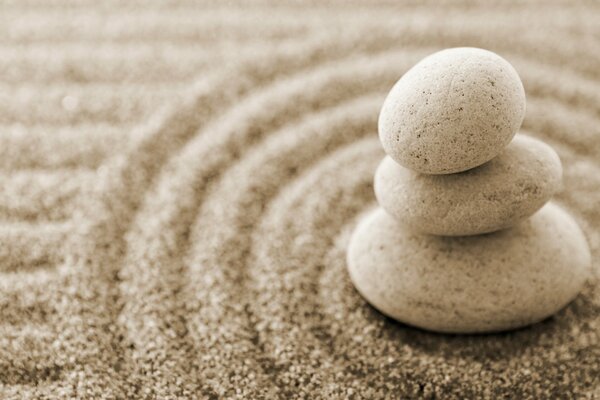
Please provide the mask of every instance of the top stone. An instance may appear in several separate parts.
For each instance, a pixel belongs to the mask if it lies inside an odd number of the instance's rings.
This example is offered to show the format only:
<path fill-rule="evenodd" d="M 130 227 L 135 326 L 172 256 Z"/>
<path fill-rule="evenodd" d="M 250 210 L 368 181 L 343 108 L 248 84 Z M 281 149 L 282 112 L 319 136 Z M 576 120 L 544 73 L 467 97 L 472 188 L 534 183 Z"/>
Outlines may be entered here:
<path fill-rule="evenodd" d="M 383 105 L 379 118 L 379 136 L 386 153 L 403 166 L 418 172 L 430 174 L 446 174 L 464 171 L 478 166 L 497 156 L 511 140 L 521 125 L 525 114 L 525 91 L 516 70 L 504 59 L 493 52 L 476 48 L 453 48 L 434 53 L 421 61 L 408 71 L 392 88 Z"/>

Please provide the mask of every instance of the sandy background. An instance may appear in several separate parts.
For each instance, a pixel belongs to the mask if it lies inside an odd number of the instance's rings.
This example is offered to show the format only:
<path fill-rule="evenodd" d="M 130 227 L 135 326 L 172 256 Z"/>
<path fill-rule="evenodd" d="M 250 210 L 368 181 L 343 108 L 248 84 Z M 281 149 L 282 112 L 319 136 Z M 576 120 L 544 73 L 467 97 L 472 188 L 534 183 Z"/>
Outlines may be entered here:
<path fill-rule="evenodd" d="M 201 4 L 186 0 L 154 3 L 80 0 L 2 0 L 0 16 L 0 398 L 340 398 L 600 398 L 600 291 L 597 285 L 600 253 L 600 9 L 597 2 L 498 2 L 486 8 L 473 1 L 415 4 L 340 2 L 307 6 L 277 2 Z M 372 175 L 382 155 L 374 125 L 384 95 L 403 72 L 422 57 L 440 48 L 463 45 L 481 46 L 498 52 L 514 65 L 524 81 L 529 102 L 523 130 L 550 143 L 565 163 L 564 189 L 556 200 L 577 217 L 593 250 L 595 276 L 582 295 L 552 319 L 520 331 L 486 336 L 443 336 L 416 330 L 388 320 L 364 303 L 352 287 L 345 269 L 345 245 L 358 217 L 373 206 Z"/>

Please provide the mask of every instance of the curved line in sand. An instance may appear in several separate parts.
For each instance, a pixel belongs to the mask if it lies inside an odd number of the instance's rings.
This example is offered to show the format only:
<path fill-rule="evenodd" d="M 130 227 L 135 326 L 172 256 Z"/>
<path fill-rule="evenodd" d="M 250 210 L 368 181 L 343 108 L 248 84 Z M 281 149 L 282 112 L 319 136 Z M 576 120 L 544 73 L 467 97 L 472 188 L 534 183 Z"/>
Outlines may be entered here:
<path fill-rule="evenodd" d="M 192 237 L 195 244 L 190 253 L 192 272 L 190 290 L 196 287 L 207 287 L 202 278 L 204 266 L 220 265 L 219 283 L 210 285 L 212 290 L 222 294 L 227 304 L 247 304 L 248 294 L 244 294 L 243 284 L 248 278 L 244 260 L 248 257 L 252 246 L 250 234 L 260 222 L 263 212 L 273 198 L 288 185 L 287 180 L 295 177 L 304 170 L 312 168 L 322 157 L 345 143 L 352 142 L 355 136 L 362 136 L 371 131 L 372 119 L 370 109 L 378 107 L 377 102 L 370 101 L 371 106 L 364 110 L 366 100 L 348 103 L 322 116 L 316 115 L 314 121 L 305 123 L 293 130 L 283 130 L 280 136 L 274 137 L 258 151 L 230 169 L 222 179 L 221 183 L 202 205 Z M 253 330 L 252 317 L 246 308 L 237 313 L 227 308 L 219 320 L 226 321 L 235 315 L 234 322 L 248 324 L 243 328 L 253 345 L 256 336 Z M 266 358 L 259 363 L 264 371 L 276 371 L 275 364 Z M 191 333 L 203 324 L 203 319 L 197 315 L 191 322 Z M 345 113 L 353 109 L 356 115 L 351 118 Z M 210 249 L 218 248 L 218 254 L 212 255 Z M 216 312 L 206 309 L 203 316 Z M 289 154 L 301 154 L 299 158 L 289 157 Z M 228 227 L 220 231 L 219 226 Z M 254 345 L 250 352 L 257 350 Z M 203 337 L 196 339 L 204 342 Z M 298 152 L 298 147 L 305 148 Z M 238 357 L 240 362 L 245 357 Z"/>
<path fill-rule="evenodd" d="M 304 368 L 305 376 L 311 376 L 326 387 L 334 383 L 335 376 L 327 374 L 336 368 L 335 354 L 328 352 L 327 339 L 322 336 L 322 307 L 315 303 L 316 283 L 322 270 L 322 246 L 329 241 L 329 236 L 340 228 L 329 219 L 338 212 L 351 211 L 353 206 L 361 205 L 363 196 L 371 198 L 371 173 L 383 155 L 376 138 L 367 138 L 343 146 L 287 186 L 270 203 L 256 230 L 252 235 L 251 260 L 248 266 L 250 278 L 248 289 L 253 300 L 250 307 L 254 316 L 259 345 L 269 356 L 277 367 L 279 383 L 283 382 L 286 373 L 291 366 L 285 360 L 298 357 L 308 360 L 311 353 L 320 365 L 302 365 L 295 368 Z M 277 295 L 290 290 L 297 291 L 286 304 L 277 303 Z M 285 315 L 300 315 L 306 323 L 301 326 L 286 321 Z M 338 177 L 344 177 L 342 186 L 336 184 Z M 298 333 L 303 337 L 301 342 L 294 339 Z"/>
<path fill-rule="evenodd" d="M 172 236 L 167 236 L 167 240 L 166 247 L 160 247 L 161 243 L 157 243 L 159 247 L 151 250 L 152 259 L 137 259 L 137 264 L 147 265 L 156 263 L 156 267 L 164 272 L 165 265 L 161 264 L 162 254 L 164 254 L 168 257 L 172 254 L 184 257 L 188 259 L 185 264 L 191 263 L 196 265 L 199 261 L 193 262 L 193 257 L 190 261 L 188 256 L 182 255 L 190 244 L 179 240 L 179 244 L 169 246 L 168 243 L 177 242 L 177 237 L 182 231 L 188 229 L 187 223 L 190 219 L 198 221 L 198 225 L 195 226 L 191 236 L 193 241 L 200 246 L 211 243 L 215 246 L 223 251 L 223 248 L 229 246 L 219 242 L 224 238 L 219 239 L 220 236 L 214 237 L 211 233 L 206 233 L 206 240 L 198 238 L 197 230 L 207 229 L 210 230 L 213 226 L 211 222 L 215 219 L 214 212 L 220 213 L 212 202 L 214 193 L 208 193 L 206 201 L 199 211 L 198 206 L 202 202 L 200 193 L 196 193 L 192 190 L 187 190 L 182 199 L 180 190 L 165 190 L 163 189 L 159 191 L 162 196 L 162 200 L 157 202 L 157 206 L 174 201 L 173 211 L 167 212 L 167 216 L 155 226 L 155 230 L 150 230 L 146 232 L 146 239 L 142 240 L 138 239 L 135 243 L 142 246 L 148 243 L 156 243 L 156 238 L 162 236 L 161 232 L 166 230 L 160 226 L 168 226 L 177 233 Z M 278 134 L 272 136 L 264 140 L 273 142 L 275 140 L 280 144 L 288 143 L 285 148 L 275 147 L 274 149 L 276 154 L 269 152 L 255 151 L 255 157 L 246 157 L 234 166 L 240 166 L 241 171 L 254 171 L 260 174 L 257 170 L 263 165 L 264 157 L 268 158 L 272 158 L 271 162 L 280 160 L 277 156 L 280 152 L 287 153 L 292 153 L 296 151 L 297 147 L 287 139 L 293 139 L 294 142 L 302 141 L 309 143 L 306 136 L 320 136 L 327 135 L 330 131 L 335 130 L 342 131 L 342 129 L 350 130 L 358 124 L 362 126 L 361 130 L 367 130 L 369 126 L 373 124 L 373 119 L 367 124 L 362 122 L 365 118 L 372 119 L 373 111 L 378 107 L 379 97 L 367 98 L 371 101 L 353 101 L 342 104 L 331 109 L 325 109 L 321 112 L 313 115 L 313 120 L 304 119 L 295 124 L 283 126 Z M 179 268 L 183 268 L 183 259 L 181 261 L 170 259 L 175 269 L 173 277 L 178 279 L 170 286 L 164 287 L 164 291 L 175 294 L 175 303 L 178 303 L 177 298 L 177 294 L 182 293 L 189 298 L 195 298 L 194 294 L 202 287 L 206 285 L 205 278 L 201 271 L 197 271 L 191 276 L 183 271 L 180 272 Z M 185 331 L 186 337 L 189 333 L 195 340 L 203 343 L 210 339 L 213 335 L 205 331 L 206 327 L 200 323 L 196 323 Z M 183 176 L 180 174 L 182 181 L 178 183 L 183 187 L 192 187 L 196 185 L 188 180 L 191 179 L 197 182 L 202 182 L 202 174 L 198 175 L 191 175 Z M 184 367 L 193 368 L 194 371 L 200 371 L 200 375 L 208 381 L 210 377 L 206 367 L 201 364 L 196 366 L 191 359 L 190 363 Z M 225 188 L 221 185 L 215 188 L 219 193 L 223 192 L 235 197 L 237 193 L 247 193 L 239 187 Z M 134 312 L 135 310 L 124 310 L 134 321 L 141 318 L 146 318 L 144 313 Z M 225 293 L 225 288 L 229 286 L 229 281 L 225 281 L 218 288 L 218 292 Z M 159 279 L 162 284 L 167 284 L 160 278 L 164 275 L 155 273 L 150 275 L 155 278 Z M 348 118 L 347 113 L 353 109 L 356 116 Z M 234 272 L 227 273 L 230 279 L 236 280 L 232 276 L 241 271 Z M 216 330 L 225 329 L 216 325 L 209 327 Z M 310 157 L 314 158 L 319 156 L 319 151 L 307 158 L 307 162 Z M 207 334 L 207 337 L 202 335 L 198 336 L 194 332 L 203 332 Z M 128 274 L 132 279 L 139 275 L 134 273 Z M 140 299 L 144 297 L 142 293 L 137 292 L 136 295 Z M 172 275 L 170 272 L 165 277 L 168 282 L 172 282 L 168 277 Z M 162 322 L 158 321 L 152 325 L 162 326 Z M 210 312 L 206 314 L 207 309 L 204 309 L 204 315 L 210 317 Z M 369 110 L 364 110 L 364 105 L 370 105 Z M 195 163 L 202 162 L 200 158 L 195 158 Z M 257 144 L 257 150 L 263 149 L 263 146 Z M 172 312 L 177 313 L 177 306 L 174 306 Z M 235 325 L 237 320 L 232 320 L 229 323 Z M 332 122 L 330 118 L 332 114 L 336 116 Z M 238 327 L 238 330 L 232 330 L 237 333 L 243 327 Z M 224 312 L 230 307 L 223 304 L 225 308 Z M 260 376 L 259 369 L 254 374 Z M 139 278 L 146 282 L 148 278 Z M 200 309 L 194 312 L 202 312 L 202 306 Z M 164 343 L 168 347 L 169 345 L 168 340 Z M 235 353 L 242 350 L 231 350 Z M 236 359 L 242 360 L 245 357 L 240 357 Z M 210 261 L 204 260 L 203 262 L 211 263 Z M 188 237 L 188 234 L 184 234 L 183 237 Z M 174 351 L 173 355 L 180 354 Z M 189 372 L 184 376 L 190 376 Z M 211 174 L 210 169 L 207 174 Z M 228 322 L 223 322 L 226 326 Z M 168 199 L 175 196 L 172 200 Z M 212 345 L 207 347 L 214 348 Z M 198 216 L 194 215 L 199 212 Z M 164 304 L 160 305 L 164 308 Z M 147 311 L 151 312 L 151 308 Z"/>

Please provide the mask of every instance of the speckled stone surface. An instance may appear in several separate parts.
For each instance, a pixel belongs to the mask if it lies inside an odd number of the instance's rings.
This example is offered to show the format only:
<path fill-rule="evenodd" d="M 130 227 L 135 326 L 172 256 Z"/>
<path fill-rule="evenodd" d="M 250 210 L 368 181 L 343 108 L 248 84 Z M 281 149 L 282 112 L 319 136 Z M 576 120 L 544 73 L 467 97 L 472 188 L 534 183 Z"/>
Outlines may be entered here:
<path fill-rule="evenodd" d="M 531 218 L 513 228 L 486 235 L 455 238 L 415 234 L 403 229 L 382 209 L 376 210 L 364 220 L 354 233 L 349 246 L 348 267 L 352 281 L 361 294 L 380 311 L 404 323 L 439 332 L 464 333 L 491 332 L 521 327 L 541 320 L 560 310 L 578 294 L 590 273 L 590 253 L 585 237 L 570 215 L 553 203 L 549 203 Z"/>
<path fill-rule="evenodd" d="M 446 175 L 432 175 L 416 173 L 401 166 L 388 156 L 381 163 L 375 174 L 374 189 L 379 204 L 391 214 L 404 226 L 417 232 L 442 235 L 469 235 L 490 232 L 511 226 L 531 215 L 541 207 L 561 188 L 562 168 L 559 157 L 550 146 L 532 137 L 518 134 L 501 154 L 485 164 L 464 172 Z"/>
<path fill-rule="evenodd" d="M 379 118 L 379 135 L 386 153 L 406 168 L 425 173 L 442 174 L 464 171 L 484 163 L 500 153 L 516 133 L 525 115 L 525 92 L 518 74 L 509 62 L 493 52 L 475 48 L 454 48 L 440 51 L 425 58 L 404 74 L 391 90 L 384 103 Z"/>

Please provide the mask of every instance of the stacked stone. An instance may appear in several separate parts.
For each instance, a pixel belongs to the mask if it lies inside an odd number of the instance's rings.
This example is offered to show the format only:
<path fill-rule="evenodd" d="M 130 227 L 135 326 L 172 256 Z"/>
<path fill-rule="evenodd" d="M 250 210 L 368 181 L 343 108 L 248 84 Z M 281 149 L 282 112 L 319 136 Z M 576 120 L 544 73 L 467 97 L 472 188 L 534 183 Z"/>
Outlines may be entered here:
<path fill-rule="evenodd" d="M 397 82 L 384 102 L 379 119 L 379 136 L 387 155 L 376 170 L 374 186 L 376 197 L 381 207 L 366 217 L 355 230 L 348 249 L 348 266 L 351 278 L 358 291 L 375 307 L 385 314 L 402 322 L 429 330 L 458 333 L 491 332 L 521 327 L 544 319 L 568 304 L 582 288 L 591 269 L 591 257 L 585 237 L 576 223 L 561 207 L 548 201 L 561 186 L 562 170 L 560 159 L 549 145 L 518 132 L 525 114 L 525 92 L 517 72 L 506 60 L 489 51 L 472 48 L 454 48 L 435 53 L 418 63 Z"/>

